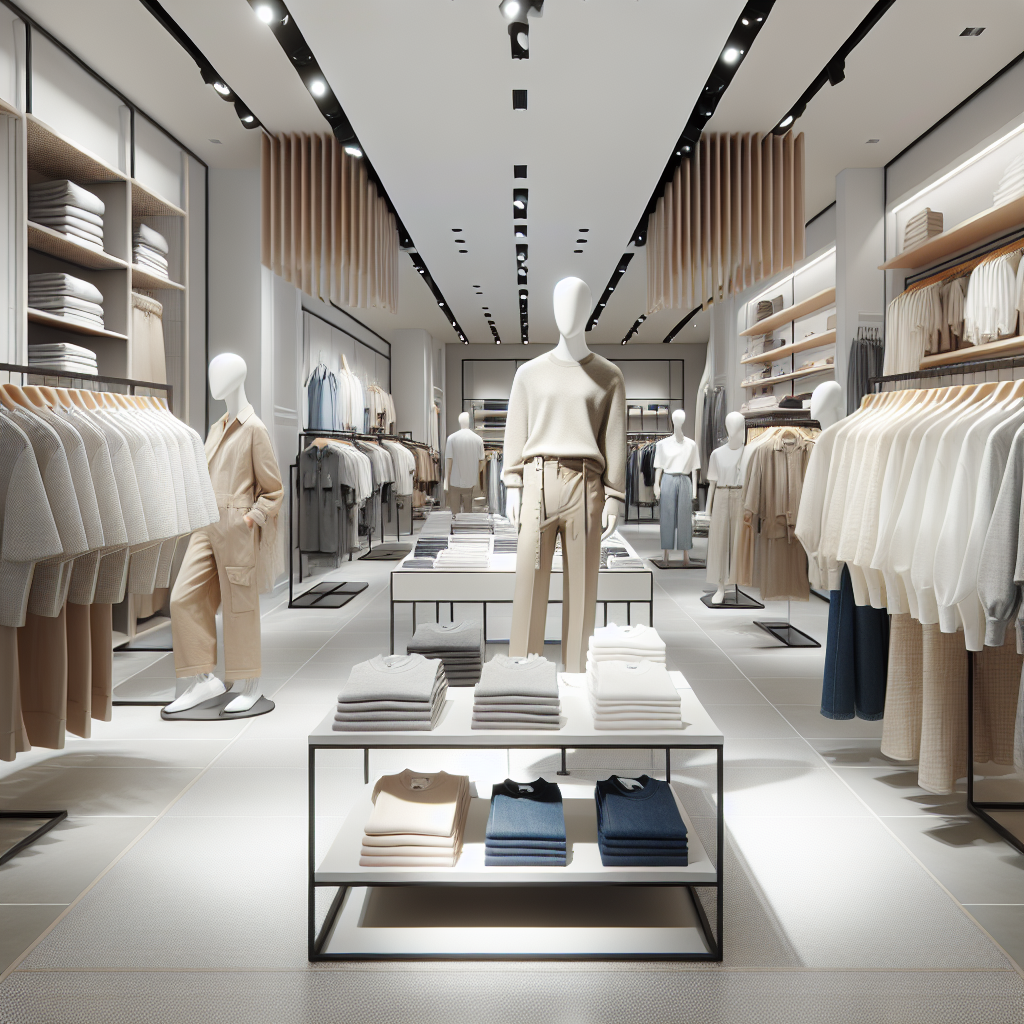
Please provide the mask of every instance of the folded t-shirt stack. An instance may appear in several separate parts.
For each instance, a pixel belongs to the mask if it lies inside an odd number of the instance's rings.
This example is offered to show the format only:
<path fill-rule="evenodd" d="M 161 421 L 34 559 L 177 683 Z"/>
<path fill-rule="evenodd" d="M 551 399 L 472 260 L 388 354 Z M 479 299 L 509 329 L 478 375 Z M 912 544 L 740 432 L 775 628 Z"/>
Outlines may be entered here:
<path fill-rule="evenodd" d="M 925 208 L 906 222 L 904 233 L 904 249 L 909 249 L 925 241 L 929 238 L 942 233 L 943 227 L 943 213 L 934 211 L 929 208 Z"/>
<path fill-rule="evenodd" d="M 587 662 L 588 666 L 601 661 L 634 661 L 645 659 L 664 665 L 666 661 L 665 655 L 666 646 L 655 628 L 643 624 L 623 627 L 612 623 L 606 626 L 595 628 L 589 642 Z"/>
<path fill-rule="evenodd" d="M 465 543 L 446 547 L 439 550 L 435 560 L 435 569 L 463 568 L 468 569 L 489 569 L 490 560 L 489 544 L 469 544 Z"/>
<path fill-rule="evenodd" d="M 595 796 L 597 809 L 599 851 L 604 866 L 686 866 L 688 862 L 687 830 L 669 783 L 643 775 L 637 779 L 628 779 L 615 776 L 597 783 Z"/>
<path fill-rule="evenodd" d="M 103 252 L 103 216 L 105 212 L 105 205 L 97 196 L 73 182 L 66 180 L 58 180 L 30 185 L 28 189 L 28 219 L 66 236 L 78 243 Z"/>
<path fill-rule="evenodd" d="M 485 840 L 485 865 L 498 867 L 519 866 L 546 866 L 565 867 L 567 859 L 567 848 L 562 796 L 558 785 L 541 779 L 523 784 L 508 779 L 493 786 Z"/>
<path fill-rule="evenodd" d="M 414 552 L 415 557 L 420 558 L 429 558 L 432 560 L 436 557 L 439 551 L 447 547 L 447 537 L 424 537 L 420 536 L 417 540 Z"/>
<path fill-rule="evenodd" d="M 1018 196 L 1024 195 L 1024 153 L 1011 161 L 1005 170 L 994 194 L 993 205 L 998 206 L 1003 204 Z"/>
<path fill-rule="evenodd" d="M 607 568 L 612 570 L 619 569 L 628 569 L 632 570 L 644 568 L 644 563 L 642 559 L 637 556 L 626 555 L 609 555 L 607 559 Z"/>
<path fill-rule="evenodd" d="M 28 345 L 28 360 L 29 366 L 45 370 L 58 371 L 73 374 L 88 374 L 94 375 L 98 374 L 97 354 L 83 347 L 68 343 L 42 343 Z"/>
<path fill-rule="evenodd" d="M 89 282 L 64 273 L 42 273 L 28 275 L 28 307 L 84 325 L 104 328 L 103 307 L 103 295 L 96 286 Z"/>
<path fill-rule="evenodd" d="M 600 731 L 637 730 L 667 730 L 682 729 L 680 698 L 664 666 L 651 661 L 604 661 L 590 665 L 587 672 L 588 688 L 595 729 Z"/>
<path fill-rule="evenodd" d="M 480 626 L 469 621 L 450 625 L 442 625 L 434 623 L 425 623 L 418 626 L 412 638 L 407 645 L 408 654 L 417 654 L 427 658 L 441 659 L 448 685 L 455 686 L 474 686 L 480 678 L 482 663 L 481 649 L 482 633 Z"/>
<path fill-rule="evenodd" d="M 474 693 L 472 729 L 517 730 L 557 730 L 561 728 L 559 694 L 555 664 L 538 655 L 515 657 L 499 654 L 484 666 Z"/>
<path fill-rule="evenodd" d="M 374 806 L 365 825 L 359 864 L 365 867 L 453 867 L 461 851 L 466 819 L 470 805 L 469 779 L 465 776 L 455 776 L 442 772 L 430 774 L 406 770 L 396 775 L 384 776 L 377 781 L 372 796 Z"/>
<path fill-rule="evenodd" d="M 144 223 L 139 223 L 136 227 L 133 234 L 133 263 L 142 268 L 165 278 L 168 277 L 168 261 L 167 256 L 169 249 L 167 239 L 161 234 Z"/>
<path fill-rule="evenodd" d="M 439 661 L 428 660 L 417 654 L 378 656 L 354 666 L 340 692 L 332 728 L 337 731 L 428 731 L 434 728 L 443 708 L 447 686 L 443 664 Z"/>
<path fill-rule="evenodd" d="M 490 534 L 492 530 L 492 524 L 490 514 L 486 513 L 458 513 L 453 516 L 451 529 L 453 533 L 477 533 Z"/>

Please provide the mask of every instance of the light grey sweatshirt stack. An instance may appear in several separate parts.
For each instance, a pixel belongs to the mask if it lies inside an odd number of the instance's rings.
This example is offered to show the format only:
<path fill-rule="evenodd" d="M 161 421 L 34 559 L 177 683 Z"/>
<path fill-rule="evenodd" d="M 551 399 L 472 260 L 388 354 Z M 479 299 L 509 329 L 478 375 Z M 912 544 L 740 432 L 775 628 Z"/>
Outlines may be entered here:
<path fill-rule="evenodd" d="M 482 633 L 479 624 L 464 622 L 445 626 L 434 623 L 421 624 L 407 646 L 408 653 L 439 659 L 443 664 L 448 684 L 454 686 L 474 686 L 481 677 L 482 659 L 481 655 Z"/>
<path fill-rule="evenodd" d="M 429 731 L 435 727 L 444 705 L 447 686 L 444 669 L 441 662 L 427 659 L 418 654 L 379 656 L 354 666 L 340 693 L 332 727 L 337 731 Z"/>
<path fill-rule="evenodd" d="M 559 695 L 555 664 L 538 655 L 524 657 L 511 657 L 499 654 L 486 664 L 474 692 L 472 729 L 517 730 L 557 730 L 561 728 Z"/>

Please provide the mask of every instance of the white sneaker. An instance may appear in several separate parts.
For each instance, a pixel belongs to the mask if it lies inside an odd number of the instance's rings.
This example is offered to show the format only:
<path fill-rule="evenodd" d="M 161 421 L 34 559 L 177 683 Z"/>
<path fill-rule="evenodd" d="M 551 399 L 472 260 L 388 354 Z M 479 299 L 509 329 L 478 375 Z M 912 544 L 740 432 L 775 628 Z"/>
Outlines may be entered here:
<path fill-rule="evenodd" d="M 220 679 L 211 673 L 202 673 L 193 677 L 191 682 L 182 694 L 164 708 L 165 713 L 173 713 L 190 709 L 226 691 L 226 686 Z"/>

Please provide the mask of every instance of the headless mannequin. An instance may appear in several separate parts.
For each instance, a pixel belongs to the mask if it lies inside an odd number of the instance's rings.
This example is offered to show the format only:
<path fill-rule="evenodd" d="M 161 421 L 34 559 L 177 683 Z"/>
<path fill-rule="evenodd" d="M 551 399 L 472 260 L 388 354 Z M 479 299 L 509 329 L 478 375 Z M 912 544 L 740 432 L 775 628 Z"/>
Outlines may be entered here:
<path fill-rule="evenodd" d="M 585 337 L 585 326 L 592 307 L 592 294 L 585 282 L 580 279 L 569 277 L 557 283 L 554 292 L 553 301 L 555 320 L 560 332 L 559 341 L 552 354 L 556 359 L 569 363 L 579 363 L 590 354 Z M 507 489 L 506 515 L 515 526 L 519 522 L 522 494 L 520 488 Z M 602 541 L 613 533 L 617 524 L 618 514 L 608 512 L 607 505 L 602 513 Z"/>
<path fill-rule="evenodd" d="M 244 382 L 247 372 L 246 364 L 240 356 L 230 353 L 226 353 L 215 357 L 210 364 L 208 373 L 211 397 L 226 402 L 229 424 L 236 418 L 241 410 L 248 404 L 244 389 Z M 227 688 L 226 684 L 212 673 L 203 673 L 193 677 L 184 691 L 164 709 L 168 714 L 192 708 L 225 692 Z M 231 690 L 238 694 L 224 708 L 224 713 L 237 713 L 250 710 L 260 698 L 262 691 L 259 677 L 232 683 Z M 242 517 L 249 531 L 254 528 L 255 522 L 247 514 Z"/>
<path fill-rule="evenodd" d="M 683 433 L 683 428 L 686 418 L 685 410 L 679 409 L 672 412 L 673 432 L 672 437 L 677 444 L 683 444 L 685 440 Z M 656 469 L 654 486 L 653 490 L 655 499 L 659 499 L 661 494 L 661 482 L 664 471 L 661 467 Z M 698 469 L 691 472 L 692 494 L 697 495 L 698 475 Z M 683 565 L 689 565 L 689 551 L 683 549 Z M 663 560 L 667 564 L 670 558 L 670 551 L 663 548 Z"/>
<path fill-rule="evenodd" d="M 728 438 L 727 447 L 733 451 L 737 451 L 744 445 L 745 425 L 744 417 L 739 412 L 732 412 L 727 415 L 725 422 Z M 711 516 L 717 486 L 716 481 L 710 481 L 707 508 L 708 515 Z M 725 590 L 725 582 L 720 582 L 716 591 L 711 600 L 713 604 L 720 604 L 724 600 Z"/>
<path fill-rule="evenodd" d="M 844 417 L 842 385 L 835 381 L 827 381 L 817 386 L 812 393 L 810 408 L 811 418 L 818 421 L 823 431 Z"/>
<path fill-rule="evenodd" d="M 458 417 L 460 429 L 459 433 L 465 432 L 469 434 L 474 438 L 477 438 L 476 433 L 470 429 L 470 416 L 468 412 L 461 412 Z M 450 488 L 450 483 L 453 460 L 449 454 L 445 461 L 445 470 L 444 489 L 447 493 Z M 478 480 L 483 470 L 485 464 L 485 460 L 479 460 L 478 464 L 477 475 Z"/>

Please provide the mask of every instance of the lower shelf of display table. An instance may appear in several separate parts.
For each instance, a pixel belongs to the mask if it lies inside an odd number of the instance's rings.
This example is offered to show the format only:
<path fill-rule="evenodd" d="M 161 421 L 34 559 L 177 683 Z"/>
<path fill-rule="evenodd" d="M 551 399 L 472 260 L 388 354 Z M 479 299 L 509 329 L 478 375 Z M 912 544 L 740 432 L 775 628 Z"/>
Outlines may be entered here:
<path fill-rule="evenodd" d="M 359 863 L 364 827 L 373 807 L 369 795 L 360 800 L 346 819 L 332 845 L 314 875 L 315 883 L 354 886 L 462 885 L 527 886 L 558 885 L 662 885 L 715 884 L 717 877 L 715 867 L 702 845 L 680 800 L 682 783 L 671 784 L 688 833 L 688 865 L 659 867 L 607 867 L 602 864 L 597 842 L 596 808 L 592 786 L 563 786 L 563 800 L 569 856 L 565 867 L 526 866 L 522 867 L 491 867 L 484 864 L 484 844 L 490 799 L 473 798 L 468 816 L 462 852 L 454 867 L 432 868 L 389 867 L 361 867 Z"/>

